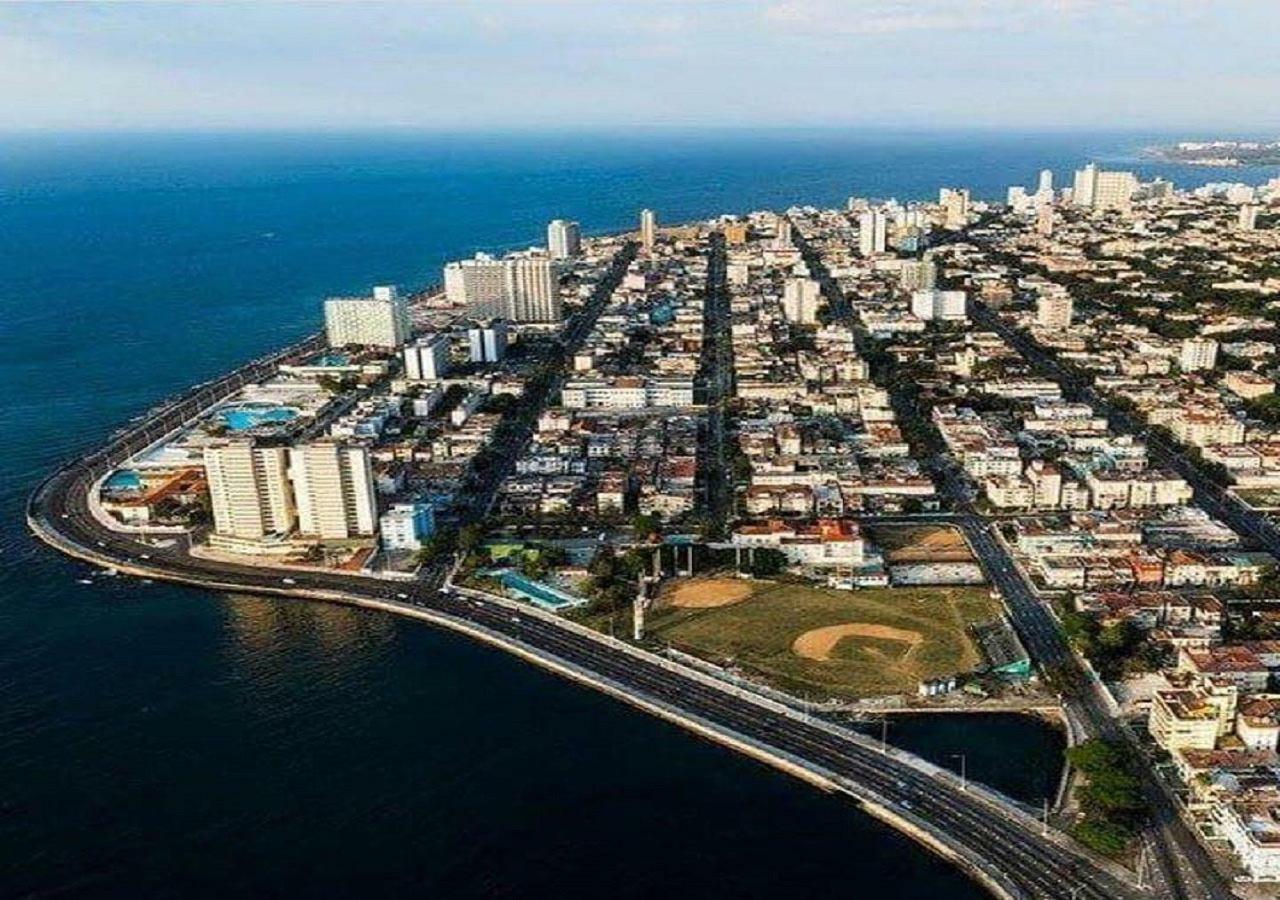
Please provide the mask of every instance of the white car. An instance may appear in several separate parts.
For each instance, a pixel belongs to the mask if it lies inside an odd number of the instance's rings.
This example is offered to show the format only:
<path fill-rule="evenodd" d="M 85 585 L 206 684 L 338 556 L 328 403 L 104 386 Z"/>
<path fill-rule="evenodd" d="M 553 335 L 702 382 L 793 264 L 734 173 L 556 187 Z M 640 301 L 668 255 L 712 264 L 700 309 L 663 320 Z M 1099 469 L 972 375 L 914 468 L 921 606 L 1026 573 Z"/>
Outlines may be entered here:
<path fill-rule="evenodd" d="M 282 583 L 289 585 L 295 585 L 296 581 L 291 578 L 286 577 L 281 579 Z"/>
<path fill-rule="evenodd" d="M 401 592 L 396 594 L 396 598 L 403 600 L 407 600 L 409 596 L 405 593 Z"/>

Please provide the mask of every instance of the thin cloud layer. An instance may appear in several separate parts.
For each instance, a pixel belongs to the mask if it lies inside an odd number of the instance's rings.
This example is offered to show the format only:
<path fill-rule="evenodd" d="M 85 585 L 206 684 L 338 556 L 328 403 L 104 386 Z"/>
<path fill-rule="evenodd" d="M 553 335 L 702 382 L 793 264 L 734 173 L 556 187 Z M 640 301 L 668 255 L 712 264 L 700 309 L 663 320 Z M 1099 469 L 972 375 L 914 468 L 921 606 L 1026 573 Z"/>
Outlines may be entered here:
<path fill-rule="evenodd" d="M 772 0 L 645 0 L 526 0 L 500 3 L 442 2 L 333 4 L 0 4 L 0 129 L 410 127 L 449 129 L 700 126 L 1185 127 L 1262 130 L 1280 127 L 1280 112 L 1270 100 L 1280 92 L 1280 55 L 1273 52 L 1274 0 Z"/>

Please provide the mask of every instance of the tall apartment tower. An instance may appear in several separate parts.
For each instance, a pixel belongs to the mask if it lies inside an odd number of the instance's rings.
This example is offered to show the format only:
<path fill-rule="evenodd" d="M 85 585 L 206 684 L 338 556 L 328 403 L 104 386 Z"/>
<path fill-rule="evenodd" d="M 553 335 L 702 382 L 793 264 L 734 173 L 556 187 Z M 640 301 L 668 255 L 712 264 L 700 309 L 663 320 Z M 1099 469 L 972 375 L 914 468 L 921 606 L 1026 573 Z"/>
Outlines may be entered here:
<path fill-rule="evenodd" d="M 1259 205 L 1252 203 L 1242 204 L 1238 213 L 1237 222 L 1237 229 L 1243 231 L 1251 231 L 1256 229 L 1257 217 L 1260 209 Z"/>
<path fill-rule="evenodd" d="M 335 297 L 325 300 L 324 309 L 327 338 L 331 347 L 354 345 L 394 348 L 403 345 L 410 335 L 411 328 L 407 305 L 394 286 L 378 286 L 373 288 L 373 297 Z"/>
<path fill-rule="evenodd" d="M 451 262 L 444 267 L 445 294 L 452 304 L 466 306 L 469 315 L 480 317 L 500 315 L 504 312 L 505 298 L 505 263 L 487 254 L 477 254 L 473 259 Z"/>
<path fill-rule="evenodd" d="M 1082 169 L 1075 172 L 1071 197 L 1073 205 L 1086 208 L 1093 208 L 1096 192 L 1096 185 L 1098 169 L 1095 163 L 1089 163 Z"/>
<path fill-rule="evenodd" d="M 446 334 L 437 334 L 420 340 L 406 347 L 403 351 L 406 377 L 415 380 L 438 380 L 444 378 L 449 366 L 450 337 Z"/>
<path fill-rule="evenodd" d="M 968 189 L 950 188 L 941 188 L 939 194 L 939 203 L 943 207 L 944 217 L 944 227 L 951 229 L 959 229 L 967 226 L 970 209 L 970 193 Z"/>
<path fill-rule="evenodd" d="M 861 255 L 868 256 L 885 252 L 887 241 L 887 235 L 888 215 L 882 210 L 877 209 L 864 212 L 859 216 L 859 247 Z"/>
<path fill-rule="evenodd" d="M 640 238 L 643 249 L 647 252 L 652 252 L 656 243 L 657 223 L 656 213 L 649 209 L 644 209 L 640 212 L 639 227 Z"/>
<path fill-rule="evenodd" d="M 1209 338 L 1190 338 L 1184 340 L 1180 346 L 1179 363 L 1181 369 L 1185 372 L 1200 370 L 1209 370 L 1215 367 L 1219 345 L 1217 340 Z"/>
<path fill-rule="evenodd" d="M 562 320 L 562 305 L 554 265 L 551 259 L 541 256 L 521 256 L 504 260 L 505 272 L 505 317 L 517 323 L 558 322 Z"/>
<path fill-rule="evenodd" d="M 821 299 L 821 287 L 819 282 L 806 278 L 790 278 L 784 286 L 782 305 L 784 316 L 789 322 L 800 324 L 816 324 L 817 314 Z"/>
<path fill-rule="evenodd" d="M 1037 234 L 1043 237 L 1051 237 L 1054 231 L 1055 215 L 1054 207 L 1050 204 L 1044 204 L 1039 207 L 1037 212 L 1036 227 Z"/>
<path fill-rule="evenodd" d="M 1036 324 L 1046 329 L 1061 330 L 1070 327 L 1073 315 L 1073 300 L 1070 295 L 1063 292 L 1056 292 L 1042 295 L 1037 298 L 1036 315 Z"/>
<path fill-rule="evenodd" d="M 774 246 L 779 249 L 787 249 L 793 247 L 793 241 L 792 232 L 793 226 L 791 221 L 786 215 L 778 215 L 776 218 L 776 234 Z"/>
<path fill-rule="evenodd" d="M 964 291 L 931 289 L 933 290 L 917 290 L 912 294 L 911 310 L 914 315 L 927 321 L 937 321 L 958 322 L 967 320 L 967 296 Z"/>
<path fill-rule="evenodd" d="M 498 363 L 505 357 L 507 344 L 507 324 L 503 321 L 500 320 L 471 327 L 468 332 L 469 360 L 474 363 Z"/>
<path fill-rule="evenodd" d="M 376 534 L 378 520 L 374 483 L 369 452 L 365 446 L 331 439 L 325 439 L 289 448 L 289 470 L 297 506 L 299 532 L 324 540 L 343 540 Z"/>
<path fill-rule="evenodd" d="M 1047 197 L 1052 200 L 1053 190 L 1053 173 L 1050 169 L 1045 169 L 1040 172 L 1036 194 L 1041 197 Z"/>
<path fill-rule="evenodd" d="M 1132 172 L 1100 170 L 1095 163 L 1089 163 L 1081 170 L 1076 171 L 1073 184 L 1072 201 L 1074 205 L 1095 210 L 1117 210 L 1126 211 L 1131 208 L 1133 198 L 1138 189 L 1138 183 L 1136 177 Z"/>
<path fill-rule="evenodd" d="M 937 277 L 937 266 L 931 254 L 926 253 L 918 260 L 904 260 L 899 273 L 900 286 L 904 291 L 913 292 L 919 290 L 931 290 L 936 287 Z"/>
<path fill-rule="evenodd" d="M 257 446 L 251 438 L 240 438 L 213 443 L 205 448 L 203 461 L 210 494 L 215 532 L 220 535 L 242 539 L 259 540 L 270 535 L 283 535 L 292 531 L 297 520 L 293 497 L 288 478 L 288 451 L 286 447 Z"/>
<path fill-rule="evenodd" d="M 579 255 L 581 251 L 581 230 L 578 222 L 556 219 L 549 223 L 547 231 L 548 250 L 552 259 L 560 260 L 573 258 Z"/>

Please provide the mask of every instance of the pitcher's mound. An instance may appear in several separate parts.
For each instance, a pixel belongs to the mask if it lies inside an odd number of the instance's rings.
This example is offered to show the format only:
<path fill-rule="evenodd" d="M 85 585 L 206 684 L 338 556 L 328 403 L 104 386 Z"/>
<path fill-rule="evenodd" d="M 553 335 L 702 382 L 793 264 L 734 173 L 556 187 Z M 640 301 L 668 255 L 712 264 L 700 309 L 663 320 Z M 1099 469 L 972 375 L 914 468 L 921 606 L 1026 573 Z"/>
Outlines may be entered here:
<path fill-rule="evenodd" d="M 792 644 L 792 651 L 800 657 L 821 661 L 829 661 L 832 652 L 839 642 L 850 637 L 862 637 L 901 642 L 913 647 L 921 642 L 923 638 L 919 632 L 881 625 L 861 623 L 845 623 L 812 629 L 798 636 Z"/>
<path fill-rule="evenodd" d="M 720 607 L 741 601 L 753 593 L 753 584 L 739 579 L 723 578 L 709 578 L 684 581 L 674 585 L 667 598 L 673 607 L 691 609 Z"/>

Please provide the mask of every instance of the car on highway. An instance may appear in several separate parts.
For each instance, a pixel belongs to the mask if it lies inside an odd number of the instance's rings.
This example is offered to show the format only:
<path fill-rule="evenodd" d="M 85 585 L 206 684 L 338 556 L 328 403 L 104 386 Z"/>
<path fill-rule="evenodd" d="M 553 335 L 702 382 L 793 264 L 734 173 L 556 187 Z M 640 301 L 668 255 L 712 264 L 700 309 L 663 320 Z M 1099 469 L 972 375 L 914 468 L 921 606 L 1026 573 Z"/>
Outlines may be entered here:
<path fill-rule="evenodd" d="M 294 585 L 297 583 L 295 579 L 287 577 L 285 577 L 280 580 L 287 585 Z"/>

